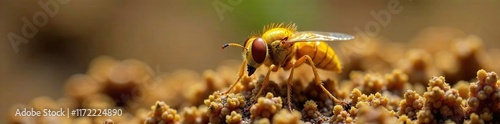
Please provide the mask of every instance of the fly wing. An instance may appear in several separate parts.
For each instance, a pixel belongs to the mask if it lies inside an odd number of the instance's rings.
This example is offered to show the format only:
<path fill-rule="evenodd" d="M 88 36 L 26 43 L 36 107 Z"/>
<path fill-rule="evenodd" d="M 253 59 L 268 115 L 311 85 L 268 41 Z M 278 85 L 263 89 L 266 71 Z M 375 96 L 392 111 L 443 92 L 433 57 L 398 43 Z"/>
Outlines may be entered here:
<path fill-rule="evenodd" d="M 288 40 L 288 42 L 299 42 L 318 41 L 337 41 L 350 40 L 354 39 L 354 36 L 347 34 L 332 32 L 328 32 L 310 31 L 302 31 L 294 34 L 291 39 Z"/>

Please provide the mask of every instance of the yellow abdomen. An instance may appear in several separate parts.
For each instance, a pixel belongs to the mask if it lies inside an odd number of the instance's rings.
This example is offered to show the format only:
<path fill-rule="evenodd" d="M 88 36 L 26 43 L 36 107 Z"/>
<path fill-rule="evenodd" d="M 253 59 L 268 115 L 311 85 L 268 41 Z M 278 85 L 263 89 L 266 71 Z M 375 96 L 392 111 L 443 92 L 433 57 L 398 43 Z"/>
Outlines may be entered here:
<path fill-rule="evenodd" d="M 341 66 L 340 62 L 335 52 L 334 51 L 327 43 L 318 41 L 316 42 L 297 42 L 294 44 L 296 49 L 296 57 L 297 59 L 305 55 L 309 55 L 317 68 L 321 68 L 322 69 L 331 71 L 340 72 L 342 67 Z"/>

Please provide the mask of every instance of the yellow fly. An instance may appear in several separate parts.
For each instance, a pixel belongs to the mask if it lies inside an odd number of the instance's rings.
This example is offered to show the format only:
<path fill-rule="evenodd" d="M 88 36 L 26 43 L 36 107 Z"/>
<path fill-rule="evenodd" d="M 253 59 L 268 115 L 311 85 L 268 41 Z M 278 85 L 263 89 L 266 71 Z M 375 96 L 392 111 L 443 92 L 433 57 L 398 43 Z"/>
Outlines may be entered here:
<path fill-rule="evenodd" d="M 285 25 L 284 23 L 272 24 L 264 27 L 262 35 L 252 35 L 245 41 L 244 46 L 236 43 L 228 43 L 223 45 L 223 49 L 229 46 L 235 46 L 243 48 L 243 58 L 244 58 L 239 71 L 239 77 L 224 94 L 230 92 L 243 75 L 245 66 L 247 66 L 248 77 L 254 73 L 256 69 L 262 65 L 269 67 L 261 88 L 255 97 L 258 97 L 269 82 L 269 76 L 271 71 L 276 72 L 279 68 L 283 68 L 285 70 L 291 70 L 287 83 L 287 99 L 288 107 L 291 111 L 290 98 L 290 94 L 291 82 L 293 77 L 294 69 L 305 62 L 311 66 L 315 77 L 315 84 L 321 87 L 321 88 L 336 104 L 347 104 L 335 98 L 322 84 L 316 68 L 318 68 L 330 71 L 341 72 L 341 66 L 338 57 L 332 48 L 325 42 L 328 41 L 334 41 L 351 40 L 355 38 L 350 35 L 346 34 L 331 32 L 305 31 L 296 31 L 297 27 L 293 23 Z"/>

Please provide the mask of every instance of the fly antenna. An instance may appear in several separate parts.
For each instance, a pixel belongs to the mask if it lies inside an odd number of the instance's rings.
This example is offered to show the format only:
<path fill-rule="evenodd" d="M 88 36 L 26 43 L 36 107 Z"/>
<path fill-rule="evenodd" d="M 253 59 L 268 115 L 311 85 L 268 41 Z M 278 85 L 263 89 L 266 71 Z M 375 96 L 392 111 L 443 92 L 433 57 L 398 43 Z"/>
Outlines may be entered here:
<path fill-rule="evenodd" d="M 239 44 L 235 43 L 225 43 L 227 44 L 222 44 L 224 45 L 220 48 L 224 49 L 229 46 L 233 46 L 240 47 L 244 49 L 245 49 L 245 47 Z"/>
<path fill-rule="evenodd" d="M 243 53 L 245 53 L 249 50 L 247 49 L 243 46 L 239 44 L 235 43 L 225 43 L 227 44 L 222 44 L 224 45 L 220 48 L 224 49 L 229 46 L 232 46 L 239 47 L 243 48 Z"/>

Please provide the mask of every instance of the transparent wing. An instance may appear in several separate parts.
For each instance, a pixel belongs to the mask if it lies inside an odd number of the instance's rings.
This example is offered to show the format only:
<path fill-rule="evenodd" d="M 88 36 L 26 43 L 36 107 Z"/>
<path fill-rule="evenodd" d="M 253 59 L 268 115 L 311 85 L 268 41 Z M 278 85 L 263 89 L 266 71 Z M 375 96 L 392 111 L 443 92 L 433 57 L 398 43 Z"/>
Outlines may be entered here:
<path fill-rule="evenodd" d="M 317 41 L 335 41 L 350 40 L 354 39 L 354 36 L 347 34 L 332 32 L 328 32 L 310 31 L 302 31 L 294 34 L 288 41 L 289 42 L 298 42 Z"/>

